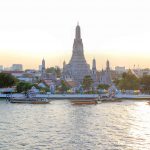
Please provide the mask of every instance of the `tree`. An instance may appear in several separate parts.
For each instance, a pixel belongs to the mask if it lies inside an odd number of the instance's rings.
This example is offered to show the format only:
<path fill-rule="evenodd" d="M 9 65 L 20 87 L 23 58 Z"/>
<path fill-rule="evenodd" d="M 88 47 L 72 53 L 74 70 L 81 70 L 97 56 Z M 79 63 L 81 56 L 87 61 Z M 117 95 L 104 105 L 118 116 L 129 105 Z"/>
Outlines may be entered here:
<path fill-rule="evenodd" d="M 69 87 L 67 83 L 63 80 L 61 80 L 61 82 L 60 91 L 64 93 L 65 91 L 66 93 L 68 89 L 69 91 Z"/>
<path fill-rule="evenodd" d="M 141 87 L 142 91 L 146 93 L 150 93 L 150 75 L 147 75 L 143 76 L 140 80 Z"/>
<path fill-rule="evenodd" d="M 108 90 L 109 86 L 110 85 L 104 84 L 99 84 L 97 88 L 99 89 L 103 89 Z"/>
<path fill-rule="evenodd" d="M 61 74 L 61 72 L 60 68 L 56 66 L 57 67 L 51 67 L 46 69 L 46 72 L 49 73 L 55 73 L 58 78 L 60 78 Z"/>
<path fill-rule="evenodd" d="M 0 88 L 4 88 L 13 86 L 17 83 L 18 79 L 12 75 L 8 73 L 0 73 Z"/>
<path fill-rule="evenodd" d="M 127 73 L 123 73 L 122 78 L 116 82 L 118 87 L 122 90 L 138 90 L 140 86 L 139 80 L 131 71 L 130 69 Z"/>
<path fill-rule="evenodd" d="M 51 68 L 47 68 L 46 71 L 48 73 L 55 73 L 55 67 L 49 67 Z"/>
<path fill-rule="evenodd" d="M 19 82 L 17 85 L 16 89 L 18 93 L 25 92 L 25 93 L 29 90 L 30 90 L 33 85 L 34 84 L 32 84 L 28 82 Z"/>
<path fill-rule="evenodd" d="M 93 81 L 91 77 L 92 76 L 85 76 L 83 80 L 82 85 L 84 90 L 90 90 L 92 87 Z"/>
<path fill-rule="evenodd" d="M 59 67 L 56 67 L 55 69 L 56 75 L 59 79 L 61 76 L 61 71 Z"/>

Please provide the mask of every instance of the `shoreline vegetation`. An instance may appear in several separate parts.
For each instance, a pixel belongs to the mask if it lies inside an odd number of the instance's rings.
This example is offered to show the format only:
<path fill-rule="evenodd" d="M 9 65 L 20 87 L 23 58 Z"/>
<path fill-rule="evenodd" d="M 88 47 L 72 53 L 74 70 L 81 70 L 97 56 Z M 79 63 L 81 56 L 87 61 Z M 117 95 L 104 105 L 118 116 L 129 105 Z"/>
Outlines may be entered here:
<path fill-rule="evenodd" d="M 18 94 L 22 94 L 33 93 L 46 97 L 54 98 L 61 97 L 70 98 L 70 94 L 73 98 L 77 96 L 75 95 L 79 95 L 76 97 L 80 97 L 84 96 L 86 99 L 88 94 L 89 96 L 87 97 L 92 97 L 93 99 L 92 95 L 97 95 L 97 97 L 102 94 L 106 95 L 110 95 L 114 94 L 115 98 L 130 99 L 150 99 L 150 75 L 146 75 L 140 78 L 136 77 L 130 70 L 128 72 L 124 73 L 123 73 L 121 78 L 118 78 L 112 81 L 112 85 L 107 85 L 98 83 L 95 87 L 92 80 L 90 77 L 86 76 L 85 77 L 80 85 L 76 85 L 76 87 L 71 87 L 66 81 L 59 79 L 59 84 L 53 81 L 53 86 L 49 85 L 47 85 L 40 79 L 33 82 L 29 82 L 21 81 L 14 76 L 8 73 L 5 73 L 1 72 L 0 75 L 0 97 L 7 97 L 3 95 L 6 94 L 11 94 L 11 92 L 14 96 Z M 57 96 L 57 95 L 61 95 L 62 96 Z"/>

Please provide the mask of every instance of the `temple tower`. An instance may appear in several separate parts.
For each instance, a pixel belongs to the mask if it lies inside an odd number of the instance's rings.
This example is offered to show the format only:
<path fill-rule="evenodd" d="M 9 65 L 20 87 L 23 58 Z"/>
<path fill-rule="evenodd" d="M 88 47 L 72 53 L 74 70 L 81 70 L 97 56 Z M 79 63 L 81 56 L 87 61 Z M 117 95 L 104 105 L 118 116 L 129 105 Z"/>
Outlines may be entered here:
<path fill-rule="evenodd" d="M 46 75 L 45 62 L 44 58 L 43 57 L 42 64 L 41 75 L 41 79 L 43 79 L 47 76 Z"/>
<path fill-rule="evenodd" d="M 104 72 L 103 69 L 100 75 L 100 84 L 104 84 L 111 85 L 112 83 L 111 73 L 109 61 L 107 59 L 106 64 L 106 69 Z"/>
<path fill-rule="evenodd" d="M 93 81 L 95 81 L 96 83 L 97 79 L 97 74 L 96 65 L 96 61 L 94 57 L 92 64 L 92 77 Z"/>
<path fill-rule="evenodd" d="M 82 82 L 83 78 L 87 75 L 90 75 L 90 68 L 85 59 L 84 54 L 83 45 L 81 35 L 81 30 L 79 24 L 76 26 L 75 33 L 75 39 L 74 39 L 72 55 L 70 62 L 67 64 L 65 66 L 63 70 L 63 76 L 68 76 L 75 81 L 80 82 Z"/>
<path fill-rule="evenodd" d="M 85 64 L 86 64 L 86 61 L 84 56 L 83 45 L 81 37 L 81 30 L 79 25 L 77 25 L 76 28 L 75 37 L 73 45 L 73 51 L 71 59 L 69 64 L 76 63 L 74 62 L 79 61 Z"/>
<path fill-rule="evenodd" d="M 63 63 L 63 70 L 65 68 L 66 64 L 65 60 Z"/>
<path fill-rule="evenodd" d="M 107 60 L 106 65 L 106 83 L 109 85 L 113 84 L 112 83 L 111 72 L 110 67 L 109 60 Z"/>

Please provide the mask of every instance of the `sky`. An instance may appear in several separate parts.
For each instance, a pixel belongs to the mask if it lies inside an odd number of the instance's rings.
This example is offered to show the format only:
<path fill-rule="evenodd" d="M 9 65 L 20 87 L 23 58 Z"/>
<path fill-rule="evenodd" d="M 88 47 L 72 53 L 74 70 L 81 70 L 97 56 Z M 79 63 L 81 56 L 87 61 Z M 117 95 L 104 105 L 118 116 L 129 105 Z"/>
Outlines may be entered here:
<path fill-rule="evenodd" d="M 84 46 L 84 52 L 87 62 L 91 65 L 93 57 L 95 58 L 97 63 L 97 69 L 105 68 L 106 59 L 109 59 L 112 69 L 116 66 L 124 66 L 127 68 L 133 68 L 134 65 L 144 68 L 150 68 L 150 60 L 149 62 L 150 54 L 150 0 L 12 0 L 1 0 L 0 3 L 0 65 L 8 67 L 16 63 L 23 64 L 24 69 L 33 68 L 37 69 L 43 58 L 45 58 L 46 63 L 46 67 L 57 66 L 63 67 L 62 66 L 64 60 L 68 63 L 72 54 L 72 49 L 75 32 L 75 28 L 78 21 L 81 28 L 81 34 Z"/>

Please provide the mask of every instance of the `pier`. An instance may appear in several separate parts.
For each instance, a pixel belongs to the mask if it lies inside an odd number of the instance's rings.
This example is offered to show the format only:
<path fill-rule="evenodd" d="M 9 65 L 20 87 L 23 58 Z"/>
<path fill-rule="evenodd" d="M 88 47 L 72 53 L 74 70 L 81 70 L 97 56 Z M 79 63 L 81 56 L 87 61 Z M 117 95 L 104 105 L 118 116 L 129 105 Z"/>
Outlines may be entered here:
<path fill-rule="evenodd" d="M 55 100 L 72 99 L 94 99 L 98 98 L 99 95 L 97 94 L 37 94 L 33 97 L 40 98 L 46 98 Z M 120 99 L 127 100 L 125 99 L 130 100 L 150 100 L 150 95 L 141 94 L 137 95 L 121 94 L 117 94 L 115 97 L 115 98 Z M 9 96 L 17 98 L 22 97 L 24 97 L 24 94 L 16 93 L 17 94 L 13 94 L 9 95 Z M 0 94 L 0 98 L 7 98 L 8 96 L 8 94 Z"/>

